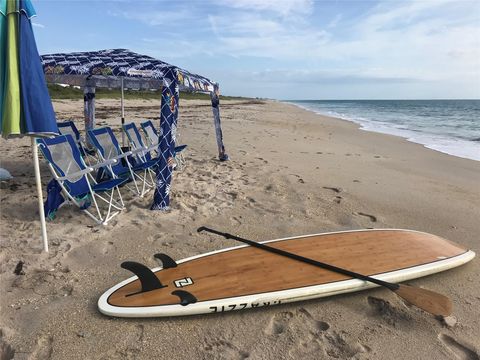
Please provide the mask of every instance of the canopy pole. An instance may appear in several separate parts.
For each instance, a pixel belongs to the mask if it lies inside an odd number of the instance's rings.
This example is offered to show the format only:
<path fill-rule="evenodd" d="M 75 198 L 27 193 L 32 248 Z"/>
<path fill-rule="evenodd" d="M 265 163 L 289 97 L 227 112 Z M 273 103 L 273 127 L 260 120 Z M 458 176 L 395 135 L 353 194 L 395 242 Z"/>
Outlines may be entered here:
<path fill-rule="evenodd" d="M 220 95 L 218 83 L 215 83 L 213 91 L 210 92 L 212 107 L 216 137 L 219 155 L 219 161 L 228 161 L 229 157 L 225 149 L 223 141 L 223 136 L 221 126 L 220 112 L 219 107 L 220 101 L 219 97 Z"/>
<path fill-rule="evenodd" d="M 156 170 L 156 185 L 153 202 L 150 208 L 152 210 L 159 210 L 164 211 L 169 210 L 171 183 L 173 175 L 172 173 L 178 113 L 179 90 L 177 80 L 177 74 L 171 71 L 165 74 L 164 81 L 162 88 L 162 98 L 160 110 L 160 119 L 161 131 L 159 137 L 158 151 L 160 155 L 158 165 Z"/>
<path fill-rule="evenodd" d="M 85 79 L 84 90 L 84 114 L 85 130 L 85 134 L 88 134 L 88 130 L 94 129 L 95 125 L 95 99 L 96 83 L 94 78 L 90 75 Z M 86 136 L 86 141 L 88 149 L 93 149 L 93 145 L 90 143 L 89 136 Z"/>
<path fill-rule="evenodd" d="M 48 241 L 47 237 L 45 217 L 43 203 L 43 197 L 41 179 L 39 163 L 38 154 L 38 148 L 34 137 L 31 137 L 31 144 L 32 148 L 35 176 L 38 202 L 40 218 L 42 235 L 43 243 L 43 247 L 44 251 L 48 253 Z"/>
<path fill-rule="evenodd" d="M 123 129 L 123 127 L 125 123 L 124 110 L 124 79 L 125 78 L 121 77 L 121 118 L 122 132 L 121 130 L 122 136 L 122 147 L 126 146 L 125 145 L 125 135 Z"/>

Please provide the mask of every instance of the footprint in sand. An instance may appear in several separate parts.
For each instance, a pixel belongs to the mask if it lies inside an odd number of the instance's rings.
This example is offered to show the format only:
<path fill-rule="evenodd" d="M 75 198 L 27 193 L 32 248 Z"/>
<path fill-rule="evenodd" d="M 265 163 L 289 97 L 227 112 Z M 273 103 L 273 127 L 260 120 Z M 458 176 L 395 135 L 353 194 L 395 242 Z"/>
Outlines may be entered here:
<path fill-rule="evenodd" d="M 301 308 L 294 313 L 290 312 L 280 312 L 275 314 L 271 319 L 264 331 L 265 334 L 270 335 L 278 335 L 284 333 L 289 327 L 294 326 L 292 321 L 295 320 L 298 324 L 299 320 L 301 324 L 307 325 L 311 332 L 316 334 L 322 332 L 326 331 L 331 327 L 328 323 L 315 319 L 306 309 Z"/>
<path fill-rule="evenodd" d="M 298 312 L 304 315 L 313 327 L 316 330 L 322 332 L 327 330 L 331 327 L 330 326 L 327 322 L 322 322 L 324 321 L 317 320 L 304 308 L 299 308 Z"/>
<path fill-rule="evenodd" d="M 8 342 L 3 339 L 3 332 L 0 328 L 0 359 L 5 360 L 10 360 L 14 358 L 15 352 L 14 350 Z"/>
<path fill-rule="evenodd" d="M 204 351 L 209 355 L 204 358 L 213 359 L 219 359 L 238 360 L 242 360 L 247 358 L 251 355 L 249 353 L 240 349 L 235 345 L 227 340 L 219 338 L 221 339 L 206 339 L 205 342 Z"/>
<path fill-rule="evenodd" d="M 398 326 L 400 323 L 407 322 L 411 320 L 411 315 L 404 309 L 399 308 L 388 301 L 377 297 L 369 296 L 367 299 L 368 303 L 375 314 L 380 317 L 386 322 L 390 325 L 394 327 Z"/>
<path fill-rule="evenodd" d="M 370 348 L 350 338 L 346 332 L 342 331 L 339 332 L 334 331 L 327 333 L 324 337 L 326 341 L 322 341 L 325 343 L 326 347 L 325 351 L 327 355 L 333 358 L 347 359 L 352 358 L 356 355 L 360 353 L 365 353 L 370 351 Z"/>
<path fill-rule="evenodd" d="M 105 353 L 101 359 L 115 359 L 119 358 L 124 359 L 135 359 L 138 357 L 142 350 L 144 335 L 144 325 L 135 325 L 128 330 L 126 339 L 118 339 L 116 343 L 116 347 Z"/>
<path fill-rule="evenodd" d="M 295 317 L 301 322 L 302 326 L 296 329 L 297 333 L 302 332 L 303 334 L 292 347 L 289 353 L 290 357 L 295 358 L 338 358 L 344 359 L 353 357 L 360 353 L 370 352 L 370 348 L 360 343 L 346 332 L 332 330 L 329 323 L 317 320 L 304 308 L 300 308 L 296 313 Z"/>
<path fill-rule="evenodd" d="M 480 360 L 480 354 L 474 350 L 474 348 L 460 342 L 448 335 L 444 334 L 439 334 L 438 337 L 441 342 L 457 359 L 464 360 Z"/>
<path fill-rule="evenodd" d="M 51 336 L 46 335 L 42 335 L 37 339 L 37 343 L 32 353 L 29 358 L 29 360 L 46 360 L 51 358 L 53 347 L 52 349 L 53 339 Z"/>
<path fill-rule="evenodd" d="M 282 333 L 287 329 L 289 321 L 293 317 L 293 313 L 289 312 L 282 312 L 275 314 L 271 319 L 267 327 L 265 328 L 264 333 L 268 335 L 278 335 Z"/>

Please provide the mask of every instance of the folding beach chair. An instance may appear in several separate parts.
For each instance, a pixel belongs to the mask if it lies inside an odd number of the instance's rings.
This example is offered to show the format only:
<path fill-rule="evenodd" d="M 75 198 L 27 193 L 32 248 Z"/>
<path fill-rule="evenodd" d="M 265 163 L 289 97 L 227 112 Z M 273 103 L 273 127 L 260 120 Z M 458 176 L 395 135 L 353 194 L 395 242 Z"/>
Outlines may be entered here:
<path fill-rule="evenodd" d="M 158 157 L 152 157 L 151 152 L 157 150 L 158 146 L 154 144 L 147 146 L 144 143 L 140 133 L 135 123 L 130 123 L 123 125 L 123 131 L 126 133 L 131 149 L 136 150 L 141 150 L 136 153 L 135 159 L 137 163 L 146 162 L 151 162 L 155 164 L 159 161 Z"/>
<path fill-rule="evenodd" d="M 126 181 L 125 179 L 113 179 L 106 181 L 97 183 L 91 174 L 96 169 L 113 163 L 115 161 L 110 161 L 106 163 L 101 163 L 94 166 L 86 166 L 82 158 L 76 142 L 71 135 L 61 135 L 51 139 L 37 139 L 37 143 L 49 165 L 51 172 L 68 200 L 79 208 L 98 223 L 106 224 L 125 207 L 118 187 Z M 100 200 L 109 205 L 106 214 L 102 213 L 97 200 Z M 95 206 L 97 215 L 87 210 L 92 201 Z M 113 197 L 116 190 L 118 196 L 118 200 Z M 103 193 L 106 193 L 106 197 L 102 196 Z"/>
<path fill-rule="evenodd" d="M 162 130 L 160 127 L 160 132 L 157 132 L 152 122 L 150 120 L 143 122 L 142 121 L 141 126 L 144 132 L 146 138 L 150 146 L 158 146 L 160 136 L 162 135 Z M 179 167 L 180 170 L 182 168 L 187 164 L 183 155 L 183 151 L 188 145 L 180 145 L 175 147 L 174 152 L 174 156 L 175 160 Z"/>
<path fill-rule="evenodd" d="M 61 135 L 65 135 L 70 134 L 76 142 L 82 156 L 88 161 L 88 156 L 95 157 L 95 150 L 90 150 L 86 144 L 85 139 L 81 135 L 78 129 L 73 121 L 69 120 L 68 121 L 58 122 L 57 123 L 58 128 Z"/>
<path fill-rule="evenodd" d="M 103 127 L 95 129 L 88 130 L 88 137 L 97 150 L 97 152 L 102 161 L 111 160 L 116 160 L 115 164 L 109 164 L 105 169 L 112 178 L 123 178 L 133 182 L 138 196 L 142 197 L 151 189 L 156 185 L 150 171 L 157 163 L 153 161 L 136 161 L 137 154 L 144 152 L 144 149 L 132 149 L 131 151 L 123 152 L 117 140 L 110 127 Z M 142 186 L 140 191 L 137 181 L 141 182 Z M 151 181 L 147 181 L 147 173 Z M 136 173 L 138 172 L 143 173 L 143 176 Z"/>

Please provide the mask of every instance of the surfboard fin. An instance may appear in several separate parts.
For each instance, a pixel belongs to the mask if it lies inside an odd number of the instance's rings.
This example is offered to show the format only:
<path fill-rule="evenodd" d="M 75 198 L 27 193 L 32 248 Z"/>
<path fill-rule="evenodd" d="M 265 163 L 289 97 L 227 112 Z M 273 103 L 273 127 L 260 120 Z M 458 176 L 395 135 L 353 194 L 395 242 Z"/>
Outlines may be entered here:
<path fill-rule="evenodd" d="M 162 284 L 160 280 L 157 277 L 149 268 L 142 264 L 136 262 L 130 261 L 126 261 L 121 264 L 121 267 L 134 273 L 139 279 L 141 283 L 142 288 L 141 292 L 144 292 L 162 288 L 168 286 Z"/>
<path fill-rule="evenodd" d="M 179 297 L 181 301 L 180 300 L 180 305 L 185 306 L 189 305 L 190 304 L 196 303 L 197 301 L 196 297 L 194 296 L 190 293 L 186 291 L 182 290 L 176 290 L 171 293 L 171 294 Z"/>
<path fill-rule="evenodd" d="M 163 269 L 165 269 L 177 267 L 177 263 L 170 257 L 167 255 L 163 253 L 158 253 L 154 255 L 155 258 L 161 261 Z"/>

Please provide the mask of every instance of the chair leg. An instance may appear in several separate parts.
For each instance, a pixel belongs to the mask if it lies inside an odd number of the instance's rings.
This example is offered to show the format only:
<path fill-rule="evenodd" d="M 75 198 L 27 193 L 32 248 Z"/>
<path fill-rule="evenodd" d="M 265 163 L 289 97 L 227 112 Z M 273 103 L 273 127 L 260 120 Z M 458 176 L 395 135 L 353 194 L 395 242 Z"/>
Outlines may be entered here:
<path fill-rule="evenodd" d="M 63 194 L 66 196 L 66 201 L 75 205 L 76 207 L 81 208 L 81 206 L 78 201 L 77 199 L 76 199 L 72 196 L 70 194 L 63 185 L 63 182 L 59 182 L 60 185 L 62 189 Z M 99 216 L 99 218 L 96 217 L 86 209 L 80 209 L 85 213 L 96 222 L 96 223 L 101 224 L 103 220 L 96 202 L 94 198 L 94 196 L 92 196 L 94 202 L 96 206 L 97 212 Z M 91 188 L 89 184 L 90 194 L 92 194 Z"/>
<path fill-rule="evenodd" d="M 122 209 L 125 209 L 125 205 L 120 191 L 119 186 L 117 186 L 116 189 L 117 190 L 120 201 L 121 206 L 122 204 Z"/>
<path fill-rule="evenodd" d="M 97 201 L 96 201 L 94 192 L 91 189 L 92 199 L 95 205 L 100 221 L 100 224 L 103 220 L 103 218 L 99 209 L 99 207 Z"/>
<path fill-rule="evenodd" d="M 110 218 L 110 214 L 112 206 L 113 197 L 114 193 L 114 189 L 111 190 L 109 205 L 108 208 L 107 213 L 103 222 L 103 225 L 107 225 L 108 221 L 112 218 Z M 116 216 L 116 213 L 115 214 Z"/>
<path fill-rule="evenodd" d="M 116 200 L 112 198 L 112 195 L 110 195 L 110 200 L 104 197 L 97 193 L 95 193 L 96 197 L 97 197 L 110 206 L 118 210 L 123 210 L 124 206 L 121 205 L 123 204 L 119 204 Z M 113 191 L 114 189 L 110 190 Z"/>
<path fill-rule="evenodd" d="M 151 184 L 152 189 L 155 185 L 155 182 L 152 175 L 153 171 L 152 169 L 147 169 L 149 170 L 148 173 L 150 177 L 151 183 Z"/>

